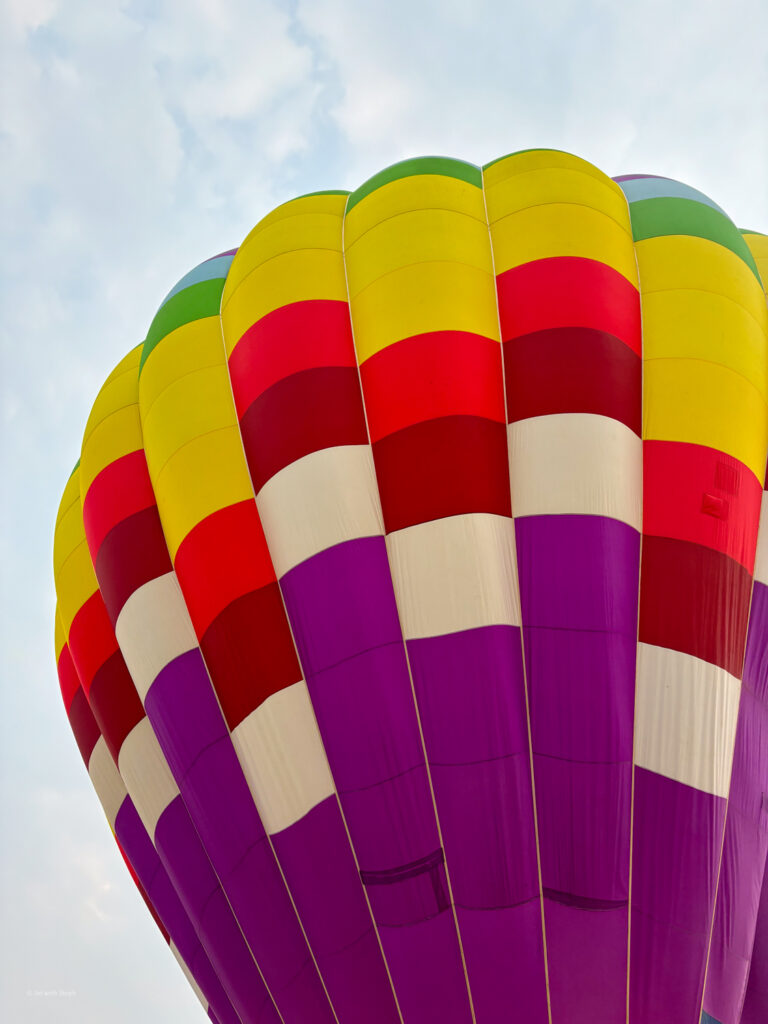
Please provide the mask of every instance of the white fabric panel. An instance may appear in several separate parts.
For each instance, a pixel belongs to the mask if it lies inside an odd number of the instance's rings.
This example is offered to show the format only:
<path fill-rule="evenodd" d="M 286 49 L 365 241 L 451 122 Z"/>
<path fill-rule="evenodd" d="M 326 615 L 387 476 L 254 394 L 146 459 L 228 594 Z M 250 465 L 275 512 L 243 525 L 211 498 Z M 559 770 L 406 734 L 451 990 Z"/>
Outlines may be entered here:
<path fill-rule="evenodd" d="M 763 491 L 761 501 L 760 519 L 753 579 L 768 586 L 768 492 Z"/>
<path fill-rule="evenodd" d="M 266 831 L 271 834 L 281 831 L 297 821 L 323 800 L 336 791 L 305 682 L 299 681 L 273 694 L 241 722 L 232 732 L 232 739 Z"/>
<path fill-rule="evenodd" d="M 514 529 L 512 519 L 492 514 L 476 513 L 445 518 L 420 524 L 389 534 L 386 539 L 392 576 L 404 635 L 409 638 L 436 636 L 493 624 L 520 625 L 521 619 L 518 595 Z"/>
<path fill-rule="evenodd" d="M 700 790 L 724 797 L 728 797 L 741 685 L 739 680 L 718 666 L 677 651 L 641 643 L 638 647 L 635 723 L 635 762 L 640 766 Z"/>
<path fill-rule="evenodd" d="M 103 736 L 100 736 L 93 749 L 88 766 L 88 770 L 92 784 L 102 805 L 111 829 L 114 833 L 116 817 L 127 794 L 125 786 L 107 746 Z"/>
<path fill-rule="evenodd" d="M 581 413 L 538 416 L 508 425 L 508 445 L 513 513 L 515 517 L 554 514 L 584 514 L 611 517 L 626 523 L 640 531 L 642 522 L 642 440 L 624 424 L 609 417 Z"/>
<path fill-rule="evenodd" d="M 173 941 L 170 941 L 169 945 L 171 950 L 187 980 L 204 1009 L 207 1013 L 209 1005 L 196 981 L 194 979 L 190 971 Z"/>
<path fill-rule="evenodd" d="M 266 483 L 256 497 L 258 509 L 278 579 L 292 568 L 314 555 L 347 540 L 383 534 L 383 523 L 371 450 L 368 445 L 334 447 L 314 452 L 285 467 Z"/>
<path fill-rule="evenodd" d="M 146 583 L 134 592 L 122 608 L 116 624 L 116 636 L 126 663 L 140 697 L 143 702 L 150 687 L 161 670 L 178 656 L 197 647 L 197 640 L 175 572 L 172 571 Z"/>
<path fill-rule="evenodd" d="M 119 770 L 138 813 L 150 837 L 154 842 L 154 834 L 157 823 L 164 810 L 180 794 L 148 719 L 144 717 L 125 738 L 119 753 L 118 764 Z"/>

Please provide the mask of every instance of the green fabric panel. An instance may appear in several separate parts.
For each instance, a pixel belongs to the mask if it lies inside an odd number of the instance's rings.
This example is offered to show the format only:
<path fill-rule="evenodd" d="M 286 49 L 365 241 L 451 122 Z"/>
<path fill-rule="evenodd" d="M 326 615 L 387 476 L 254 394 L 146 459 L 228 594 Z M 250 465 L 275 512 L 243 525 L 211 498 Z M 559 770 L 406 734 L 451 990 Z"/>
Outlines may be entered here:
<path fill-rule="evenodd" d="M 347 212 L 363 199 L 380 187 L 402 178 L 418 175 L 442 175 L 457 178 L 482 189 L 482 172 L 477 166 L 451 158 L 441 157 L 424 157 L 402 161 L 387 168 L 372 177 L 350 195 L 347 205 Z"/>
<path fill-rule="evenodd" d="M 664 197 L 640 200 L 630 203 L 630 214 L 634 241 L 668 235 L 689 235 L 711 240 L 731 250 L 745 262 L 759 282 L 760 277 L 753 257 L 744 240 L 729 218 L 708 205 L 689 199 Z"/>
<path fill-rule="evenodd" d="M 164 337 L 180 326 L 193 321 L 218 314 L 225 278 L 215 278 L 197 283 L 177 293 L 162 306 L 153 320 L 144 343 L 140 360 L 139 373 L 153 350 Z"/>
<path fill-rule="evenodd" d="M 748 234 L 752 235 L 765 236 L 766 233 L 752 229 L 747 229 L 741 228 L 739 230 L 742 235 Z"/>
<path fill-rule="evenodd" d="M 78 459 L 73 468 L 69 478 L 67 479 L 71 479 L 71 478 L 79 468 L 80 466 L 80 459 Z"/>

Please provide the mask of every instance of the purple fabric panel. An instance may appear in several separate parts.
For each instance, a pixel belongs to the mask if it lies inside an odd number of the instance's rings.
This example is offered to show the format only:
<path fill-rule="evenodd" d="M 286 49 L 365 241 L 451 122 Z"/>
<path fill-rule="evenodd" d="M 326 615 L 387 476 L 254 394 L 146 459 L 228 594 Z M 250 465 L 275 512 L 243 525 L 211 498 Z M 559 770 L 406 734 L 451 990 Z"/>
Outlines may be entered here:
<path fill-rule="evenodd" d="M 243 1024 L 278 1024 L 279 1018 L 221 887 L 182 799 L 179 794 L 160 815 L 155 831 L 155 847 L 197 931 L 201 941 Z"/>
<path fill-rule="evenodd" d="M 562 515 L 525 517 L 515 521 L 541 856 L 553 1021 L 619 1020 L 625 1012 L 626 992 L 633 733 L 640 533 L 620 521 L 600 516 Z M 600 965 L 600 970 L 575 967 L 584 960 Z"/>
<path fill-rule="evenodd" d="M 470 1015 L 457 935 L 448 897 L 443 858 L 383 536 L 348 541 L 318 554 L 288 572 L 280 581 L 303 669 L 364 882 L 387 955 L 391 949 L 398 967 L 390 967 L 398 994 L 405 993 L 400 1005 L 406 1019 L 420 1020 L 409 999 L 421 1000 L 415 978 L 423 991 L 440 992 L 444 1008 Z M 410 943 L 414 930 L 422 937 L 419 944 Z M 404 946 L 411 952 L 403 958 Z"/>
<path fill-rule="evenodd" d="M 470 1024 L 471 1018 L 461 964 L 456 965 L 458 954 L 454 921 L 450 910 L 429 919 L 401 928 L 380 927 L 381 939 L 396 986 L 399 1001 L 405 1024 Z"/>
<path fill-rule="evenodd" d="M 336 798 L 332 796 L 321 802 L 299 821 L 273 836 L 274 845 L 298 906 L 302 907 L 302 920 L 341 1024 L 356 1024 L 359 1020 L 377 1024 L 396 1024 L 398 1017 L 391 987 Z"/>
<path fill-rule="evenodd" d="M 726 801 L 637 766 L 635 776 L 631 924 L 630 1024 L 678 1024 L 698 1021 L 703 994 L 703 985 L 723 831 Z"/>
<path fill-rule="evenodd" d="M 743 679 L 744 685 L 750 689 L 761 702 L 768 703 L 768 587 L 755 580 L 752 595 Z"/>
<path fill-rule="evenodd" d="M 145 707 L 187 809 L 249 945 L 286 1024 L 331 1024 L 333 1015 L 236 754 L 199 649 L 178 656 L 161 671 L 147 693 Z"/>
<path fill-rule="evenodd" d="M 457 907 L 458 918 L 471 981 L 474 1007 L 478 1024 L 489 1022 L 522 1022 L 536 1024 L 547 1021 L 547 1013 L 541 919 L 541 902 L 537 893 L 536 898 L 513 907 L 501 907 L 491 912 Z"/>
<path fill-rule="evenodd" d="M 520 629 L 508 626 L 491 626 L 448 635 L 407 642 L 454 897 L 457 904 L 463 945 L 478 1021 L 506 1021 L 511 1007 L 525 1008 L 525 1019 L 534 1022 L 547 1019 L 540 904 L 520 634 Z M 515 933 L 523 921 L 529 929 L 524 935 Z"/>
<path fill-rule="evenodd" d="M 550 995 L 553 1024 L 595 1024 L 599 1022 L 625 1024 L 626 1009 L 628 909 L 626 904 L 612 909 L 595 909 L 590 911 L 546 898 L 544 902 L 547 934 L 548 963 L 568 964 L 568 970 L 550 970 Z M 595 991 L 602 994 L 602 1005 L 595 1010 Z"/>
<path fill-rule="evenodd" d="M 768 588 L 756 581 L 754 585 L 747 642 L 744 683 L 742 688 L 720 876 L 707 975 L 704 1010 L 722 1024 L 739 1024 L 750 968 L 764 867 L 768 850 L 768 693 L 765 682 L 768 641 Z"/>
<path fill-rule="evenodd" d="M 130 798 L 126 796 L 116 818 L 115 831 L 123 849 L 169 935 L 212 1009 L 214 1008 L 220 1024 L 240 1024 L 240 1020 L 233 1008 L 208 958 L 168 876 Z"/>
<path fill-rule="evenodd" d="M 752 957 L 742 1015 L 741 1024 L 764 1024 L 768 1017 L 768 864 L 764 870 Z"/>

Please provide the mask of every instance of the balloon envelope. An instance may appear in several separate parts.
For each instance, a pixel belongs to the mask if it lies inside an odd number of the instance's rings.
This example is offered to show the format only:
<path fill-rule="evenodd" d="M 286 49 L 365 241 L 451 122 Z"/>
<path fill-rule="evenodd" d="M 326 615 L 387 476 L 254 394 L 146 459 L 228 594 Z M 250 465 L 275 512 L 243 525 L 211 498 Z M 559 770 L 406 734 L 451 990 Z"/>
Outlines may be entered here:
<path fill-rule="evenodd" d="M 768 848 L 768 534 L 760 529 L 768 438 L 768 238 L 739 230 L 709 197 L 675 180 L 637 174 L 613 180 L 579 157 L 535 149 L 479 166 L 436 156 L 393 165 L 352 192 L 320 192 L 285 203 L 262 220 L 239 247 L 199 264 L 167 294 L 145 337 L 105 381 L 86 426 L 80 462 L 64 491 L 54 542 L 59 677 L 69 721 L 114 834 L 141 894 L 212 1021 L 297 1024 L 588 1024 L 758 1024 L 768 1012 L 765 861 Z"/>

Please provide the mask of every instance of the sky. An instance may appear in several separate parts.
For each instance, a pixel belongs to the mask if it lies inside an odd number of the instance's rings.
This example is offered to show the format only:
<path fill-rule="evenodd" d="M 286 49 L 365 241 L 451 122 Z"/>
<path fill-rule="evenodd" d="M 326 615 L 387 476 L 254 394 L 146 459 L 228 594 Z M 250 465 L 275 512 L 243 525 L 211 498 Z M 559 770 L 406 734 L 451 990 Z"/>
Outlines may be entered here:
<path fill-rule="evenodd" d="M 2 390 L 0 550 L 0 1015 L 19 1024 L 134 1024 L 138 1018 L 172 1024 L 205 1018 L 125 871 L 69 730 L 58 690 L 53 651 L 52 536 L 59 497 L 77 456 L 90 404 L 113 366 L 140 341 L 165 293 L 187 270 L 209 256 L 238 245 L 259 218 L 295 195 L 324 188 L 355 188 L 374 172 L 402 158 L 436 153 L 482 163 L 520 148 L 561 148 L 587 158 L 609 174 L 652 173 L 679 178 L 714 198 L 740 226 L 768 232 L 768 4 L 763 0 L 552 0 L 533 4 L 504 0 L 89 0 L 0 0 L 0 385 Z"/>

